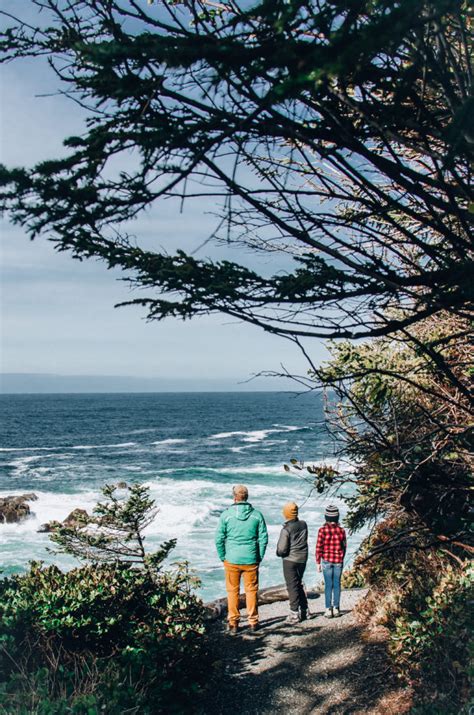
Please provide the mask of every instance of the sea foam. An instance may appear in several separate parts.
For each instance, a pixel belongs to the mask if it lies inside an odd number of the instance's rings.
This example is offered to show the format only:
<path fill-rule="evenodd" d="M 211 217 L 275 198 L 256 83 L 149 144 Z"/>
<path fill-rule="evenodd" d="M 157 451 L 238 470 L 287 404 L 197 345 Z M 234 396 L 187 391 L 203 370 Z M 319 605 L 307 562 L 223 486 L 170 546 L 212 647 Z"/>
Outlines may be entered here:
<path fill-rule="evenodd" d="M 239 430 L 227 432 L 222 432 L 211 435 L 208 439 L 213 440 L 218 440 L 229 439 L 235 437 L 239 437 L 244 442 L 256 443 L 265 440 L 269 435 L 304 430 L 309 429 L 305 426 L 301 427 L 293 425 L 284 425 L 274 424 L 272 427 L 264 429 L 252 430 Z"/>
<path fill-rule="evenodd" d="M 131 447 L 136 445 L 136 442 L 124 442 L 120 443 L 105 444 L 95 445 L 76 445 L 71 448 L 77 450 L 88 450 L 97 449 L 112 448 L 116 448 Z"/>

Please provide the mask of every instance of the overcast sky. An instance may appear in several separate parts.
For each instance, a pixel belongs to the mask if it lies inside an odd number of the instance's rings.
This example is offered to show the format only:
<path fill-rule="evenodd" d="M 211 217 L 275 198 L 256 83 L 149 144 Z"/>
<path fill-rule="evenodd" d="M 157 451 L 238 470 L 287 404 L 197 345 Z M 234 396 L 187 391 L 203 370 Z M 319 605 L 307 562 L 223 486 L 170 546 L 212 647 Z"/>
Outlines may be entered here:
<path fill-rule="evenodd" d="M 142 309 L 137 307 L 114 309 L 114 303 L 134 297 L 118 272 L 107 271 L 98 261 L 75 262 L 68 254 L 56 253 L 52 244 L 41 238 L 31 242 L 18 227 L 14 227 L 4 220 L 1 225 L 1 371 L 5 373 L 55 373 L 63 375 L 95 375 L 200 379 L 229 378 L 229 387 L 262 370 L 279 370 L 281 362 L 293 372 L 306 371 L 307 367 L 297 350 L 287 341 L 265 334 L 257 328 L 232 321 L 225 316 L 213 316 L 185 322 L 175 320 L 147 323 Z M 58 82 L 44 64 L 28 60 L 0 67 L 1 105 L 1 161 L 7 165 L 29 166 L 39 160 L 56 157 L 64 151 L 60 143 L 65 136 L 82 133 L 84 116 L 74 103 L 60 96 L 38 97 L 58 89 Z M 213 206 L 197 202 L 188 204 L 181 216 L 176 205 L 165 204 L 142 217 L 132 228 L 138 237 L 146 236 L 147 245 L 169 248 L 196 246 L 208 236 L 216 219 L 209 214 Z M 250 264 L 257 259 L 234 249 L 227 257 Z M 312 341 L 311 355 L 317 363 L 326 353 L 322 344 Z M 255 388 L 268 388 L 268 384 L 255 382 Z M 200 256 L 204 258 L 213 249 L 206 247 Z M 276 382 L 274 389 L 282 389 Z"/>

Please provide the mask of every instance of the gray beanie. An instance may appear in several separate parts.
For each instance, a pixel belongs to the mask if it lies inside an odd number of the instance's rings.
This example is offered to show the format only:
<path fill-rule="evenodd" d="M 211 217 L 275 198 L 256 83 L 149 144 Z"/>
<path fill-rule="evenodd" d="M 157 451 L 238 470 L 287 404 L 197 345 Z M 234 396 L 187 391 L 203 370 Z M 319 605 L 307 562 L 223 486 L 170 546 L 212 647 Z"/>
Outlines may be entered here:
<path fill-rule="evenodd" d="M 326 507 L 325 512 L 325 517 L 327 517 L 333 519 L 338 519 L 339 517 L 339 510 L 336 506 L 332 505 L 330 505 Z"/>

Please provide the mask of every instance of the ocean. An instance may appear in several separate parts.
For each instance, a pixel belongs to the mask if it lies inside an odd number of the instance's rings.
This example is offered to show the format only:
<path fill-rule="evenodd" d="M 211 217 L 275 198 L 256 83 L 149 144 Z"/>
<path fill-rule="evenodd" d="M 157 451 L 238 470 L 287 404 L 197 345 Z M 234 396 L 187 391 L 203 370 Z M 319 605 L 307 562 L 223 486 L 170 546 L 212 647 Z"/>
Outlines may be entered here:
<path fill-rule="evenodd" d="M 269 546 L 261 568 L 261 587 L 282 583 L 281 560 L 274 554 L 282 520 L 281 508 L 290 499 L 301 505 L 300 517 L 308 521 L 312 553 L 326 504 L 338 503 L 343 514 L 345 505 L 334 496 L 311 494 L 306 470 L 289 475 L 282 466 L 293 458 L 312 464 L 325 462 L 347 469 L 337 458 L 337 448 L 325 427 L 321 395 L 268 392 L 242 393 L 71 394 L 29 395 L 0 395 L 1 422 L 0 443 L 0 496 L 35 491 L 39 500 L 30 503 L 33 514 L 24 522 L 13 525 L 0 524 L 0 568 L 5 575 L 24 571 L 32 558 L 67 568 L 75 565 L 71 558 L 51 553 L 48 535 L 37 532 L 40 525 L 52 519 L 63 520 L 76 506 L 90 511 L 100 497 L 100 486 L 120 481 L 146 483 L 160 511 L 146 533 L 148 549 L 153 549 L 162 541 L 176 536 L 178 542 L 169 562 L 186 559 L 202 581 L 201 596 L 208 601 L 224 595 L 223 569 L 214 549 L 214 534 L 221 511 L 232 502 L 231 489 L 236 482 L 248 485 L 250 502 L 262 511 L 268 524 Z M 319 579 L 311 556 L 305 581 L 312 586 Z M 349 538 L 348 563 L 360 543 L 361 534 Z"/>

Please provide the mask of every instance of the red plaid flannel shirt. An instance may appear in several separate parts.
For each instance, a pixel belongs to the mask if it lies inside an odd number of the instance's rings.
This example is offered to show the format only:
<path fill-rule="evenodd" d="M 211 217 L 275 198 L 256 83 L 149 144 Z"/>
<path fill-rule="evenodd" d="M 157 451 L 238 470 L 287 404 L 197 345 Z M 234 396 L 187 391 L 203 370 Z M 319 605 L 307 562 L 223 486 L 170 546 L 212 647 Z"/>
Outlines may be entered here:
<path fill-rule="evenodd" d="M 344 529 L 337 524 L 333 523 L 327 523 L 319 529 L 316 547 L 316 561 L 319 565 L 322 559 L 331 563 L 342 563 L 343 561 L 346 549 L 346 534 Z"/>

